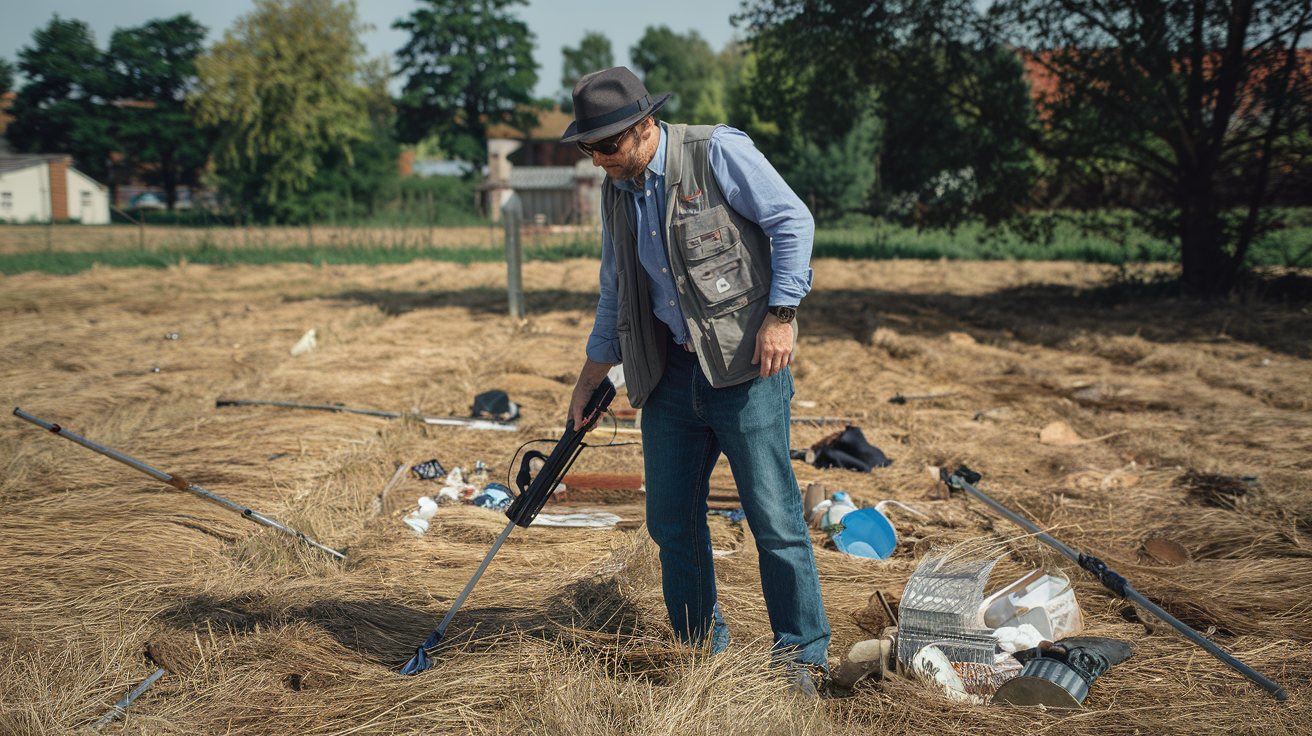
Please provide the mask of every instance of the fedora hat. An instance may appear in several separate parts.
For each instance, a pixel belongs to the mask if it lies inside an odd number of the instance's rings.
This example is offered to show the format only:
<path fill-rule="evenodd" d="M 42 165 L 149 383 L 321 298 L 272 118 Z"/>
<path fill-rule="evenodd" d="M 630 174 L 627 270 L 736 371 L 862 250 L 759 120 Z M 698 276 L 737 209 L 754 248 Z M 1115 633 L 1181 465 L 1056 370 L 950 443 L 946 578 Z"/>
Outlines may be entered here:
<path fill-rule="evenodd" d="M 666 93 L 653 101 L 644 85 L 633 72 L 625 67 L 616 67 L 591 73 L 581 78 L 572 91 L 576 119 L 570 123 L 561 139 L 562 143 L 600 140 L 630 127 L 659 110 L 671 98 L 671 93 Z"/>

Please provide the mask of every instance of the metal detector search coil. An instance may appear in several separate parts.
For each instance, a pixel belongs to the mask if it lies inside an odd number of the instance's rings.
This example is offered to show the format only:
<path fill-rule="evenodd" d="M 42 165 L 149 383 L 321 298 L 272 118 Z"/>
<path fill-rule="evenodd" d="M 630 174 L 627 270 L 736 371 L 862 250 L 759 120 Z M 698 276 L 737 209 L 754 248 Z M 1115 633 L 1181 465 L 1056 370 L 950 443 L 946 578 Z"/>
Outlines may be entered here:
<path fill-rule="evenodd" d="M 526 453 L 516 480 L 520 493 L 506 510 L 509 522 L 495 542 L 444 618 L 399 672 L 404 675 L 414 675 L 431 667 L 433 663 L 426 652 L 441 643 L 447 627 L 515 526 L 529 527 L 585 446 L 583 441 L 590 425 L 607 409 L 616 395 L 616 390 L 609 378 L 604 378 L 594 391 L 583 411 L 583 426 L 575 428 L 572 418 L 567 421 L 564 433 L 549 456 L 533 451 Z M 541 459 L 545 464 L 531 480 L 531 459 Z"/>

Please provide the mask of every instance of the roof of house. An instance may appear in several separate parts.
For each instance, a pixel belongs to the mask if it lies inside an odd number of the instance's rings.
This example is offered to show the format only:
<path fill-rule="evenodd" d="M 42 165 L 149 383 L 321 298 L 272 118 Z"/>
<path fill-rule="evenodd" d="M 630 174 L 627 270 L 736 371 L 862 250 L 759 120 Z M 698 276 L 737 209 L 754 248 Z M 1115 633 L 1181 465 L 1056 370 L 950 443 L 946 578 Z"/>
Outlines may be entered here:
<path fill-rule="evenodd" d="M 62 161 L 71 162 L 71 157 L 67 154 L 18 154 L 9 153 L 0 155 L 0 173 L 24 169 L 43 163 Z"/>
<path fill-rule="evenodd" d="M 520 140 L 526 139 L 548 141 L 557 141 L 563 136 L 566 129 L 574 119 L 573 113 L 564 113 L 557 107 L 550 110 L 538 112 L 538 125 L 528 131 L 528 136 L 522 131 L 504 123 L 493 124 L 489 126 L 486 132 L 486 138 L 506 138 Z"/>

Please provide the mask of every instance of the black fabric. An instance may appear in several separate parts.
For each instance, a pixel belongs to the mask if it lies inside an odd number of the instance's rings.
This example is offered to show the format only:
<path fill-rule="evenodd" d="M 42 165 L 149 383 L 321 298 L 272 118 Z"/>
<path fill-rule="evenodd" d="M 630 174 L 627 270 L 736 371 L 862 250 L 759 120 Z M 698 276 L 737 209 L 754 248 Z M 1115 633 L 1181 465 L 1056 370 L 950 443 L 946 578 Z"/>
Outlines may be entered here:
<path fill-rule="evenodd" d="M 659 110 L 672 95 L 667 93 L 653 100 L 643 84 L 634 73 L 624 66 L 589 73 L 579 80 L 572 93 L 576 119 L 571 122 L 561 139 L 564 144 L 581 140 L 594 141 L 602 139 L 626 129 Z"/>
<path fill-rule="evenodd" d="M 847 426 L 843 431 L 823 440 L 814 447 L 816 454 L 813 465 L 819 469 L 838 468 L 868 472 L 875 468 L 887 467 L 893 463 L 882 451 L 868 442 L 859 427 Z"/>
<path fill-rule="evenodd" d="M 447 474 L 437 459 L 433 459 L 413 466 L 412 469 L 421 480 L 433 480 Z"/>
<path fill-rule="evenodd" d="M 476 396 L 471 409 L 471 416 L 478 418 L 491 418 L 506 421 L 516 418 L 518 414 L 518 406 L 510 401 L 507 393 L 502 390 L 491 390 Z"/>

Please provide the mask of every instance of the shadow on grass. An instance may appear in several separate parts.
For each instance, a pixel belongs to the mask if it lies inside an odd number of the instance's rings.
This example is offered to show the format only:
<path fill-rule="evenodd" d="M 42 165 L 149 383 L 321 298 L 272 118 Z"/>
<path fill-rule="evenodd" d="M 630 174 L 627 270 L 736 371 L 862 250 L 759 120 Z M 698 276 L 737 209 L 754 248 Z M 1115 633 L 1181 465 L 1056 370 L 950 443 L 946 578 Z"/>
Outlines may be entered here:
<path fill-rule="evenodd" d="M 902 333 L 935 336 L 955 331 L 968 332 L 980 342 L 1014 341 L 1053 347 L 1081 334 L 1135 335 L 1152 342 L 1234 340 L 1259 345 L 1273 351 L 1309 359 L 1312 353 L 1312 277 L 1290 274 L 1274 278 L 1252 277 L 1233 298 L 1221 300 L 1204 300 L 1181 296 L 1178 281 L 1121 281 L 1094 288 L 1044 284 L 1020 286 L 980 296 L 946 294 L 914 294 L 882 289 L 818 289 L 807 296 L 798 312 L 803 336 L 855 340 L 868 345 L 875 329 L 886 326 Z M 504 290 L 482 287 L 456 291 L 350 291 L 328 297 L 374 305 L 393 317 L 417 310 L 458 307 L 485 314 L 506 314 L 509 304 Z M 556 289 L 525 292 L 526 314 L 595 310 L 597 294 Z"/>

